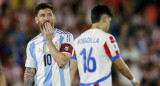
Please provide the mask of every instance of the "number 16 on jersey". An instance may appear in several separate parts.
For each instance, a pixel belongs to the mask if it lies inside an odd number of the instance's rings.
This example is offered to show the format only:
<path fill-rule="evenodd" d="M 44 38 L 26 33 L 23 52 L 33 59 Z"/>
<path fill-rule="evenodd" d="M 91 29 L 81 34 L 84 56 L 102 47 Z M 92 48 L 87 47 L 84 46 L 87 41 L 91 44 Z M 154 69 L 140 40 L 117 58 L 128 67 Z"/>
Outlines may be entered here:
<path fill-rule="evenodd" d="M 87 70 L 89 72 L 94 72 L 96 69 L 96 61 L 94 57 L 91 57 L 91 55 L 93 50 L 92 46 L 89 51 L 89 54 L 87 58 L 86 59 L 86 54 L 88 54 L 88 51 L 87 53 L 85 48 L 83 48 L 80 54 L 81 55 L 83 56 L 84 62 L 84 70 L 85 74 Z M 89 64 L 92 62 L 92 65 Z M 93 68 L 90 67 L 91 65 L 92 67 Z"/>

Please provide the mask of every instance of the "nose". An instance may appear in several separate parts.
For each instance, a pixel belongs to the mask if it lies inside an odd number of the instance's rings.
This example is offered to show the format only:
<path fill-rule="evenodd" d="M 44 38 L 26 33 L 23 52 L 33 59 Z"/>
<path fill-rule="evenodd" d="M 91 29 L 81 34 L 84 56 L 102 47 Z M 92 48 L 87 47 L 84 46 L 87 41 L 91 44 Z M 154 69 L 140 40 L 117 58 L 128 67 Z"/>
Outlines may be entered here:
<path fill-rule="evenodd" d="M 44 20 L 47 21 L 49 20 L 49 16 L 46 14 L 45 13 Z"/>
<path fill-rule="evenodd" d="M 48 16 L 45 16 L 44 20 L 46 21 L 49 20 Z"/>

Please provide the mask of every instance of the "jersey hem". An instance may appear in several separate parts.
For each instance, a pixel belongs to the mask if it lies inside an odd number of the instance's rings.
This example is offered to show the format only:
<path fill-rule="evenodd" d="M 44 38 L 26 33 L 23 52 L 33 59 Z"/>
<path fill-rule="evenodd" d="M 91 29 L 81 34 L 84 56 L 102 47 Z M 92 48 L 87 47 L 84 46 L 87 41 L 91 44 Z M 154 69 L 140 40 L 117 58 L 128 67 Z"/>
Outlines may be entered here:
<path fill-rule="evenodd" d="M 103 81 L 107 79 L 111 76 L 111 71 L 108 75 L 94 82 L 90 83 L 81 83 L 80 81 L 80 86 L 87 86 L 95 84 Z"/>

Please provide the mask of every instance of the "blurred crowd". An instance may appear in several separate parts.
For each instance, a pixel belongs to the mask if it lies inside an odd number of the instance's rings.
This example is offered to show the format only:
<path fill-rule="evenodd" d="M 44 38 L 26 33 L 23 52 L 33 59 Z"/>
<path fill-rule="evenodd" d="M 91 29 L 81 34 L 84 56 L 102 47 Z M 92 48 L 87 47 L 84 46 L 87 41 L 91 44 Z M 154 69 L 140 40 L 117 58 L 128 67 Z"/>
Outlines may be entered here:
<path fill-rule="evenodd" d="M 71 32 L 75 38 L 81 34 L 81 33 L 90 28 L 91 23 L 90 16 L 90 12 L 93 7 L 99 4 L 107 5 L 111 8 L 114 15 L 112 19 L 109 32 L 114 35 L 117 40 L 121 52 L 121 56 L 137 79 L 141 81 L 142 86 L 160 86 L 160 4 L 160 0 L 0 0 L 0 58 L 2 62 L 3 69 L 7 82 L 8 86 L 23 86 L 23 76 L 25 67 L 26 51 L 26 46 L 29 40 L 30 40 L 40 32 L 38 26 L 35 22 L 34 17 L 34 10 L 35 6 L 39 3 L 46 2 L 52 4 L 54 7 L 56 19 L 55 27 L 63 30 Z M 112 72 L 113 86 L 132 86 L 130 81 L 128 80 L 118 72 L 116 70 L 113 65 Z M 79 86 L 79 78 L 78 73 L 73 83 L 73 86 Z"/>

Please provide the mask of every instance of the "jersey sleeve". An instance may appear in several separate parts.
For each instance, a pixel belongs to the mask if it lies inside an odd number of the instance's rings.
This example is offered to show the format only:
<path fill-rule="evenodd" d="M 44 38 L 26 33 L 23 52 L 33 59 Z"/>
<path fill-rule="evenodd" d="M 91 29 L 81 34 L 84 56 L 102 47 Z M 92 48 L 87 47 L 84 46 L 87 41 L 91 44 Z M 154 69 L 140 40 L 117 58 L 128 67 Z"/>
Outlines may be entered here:
<path fill-rule="evenodd" d="M 113 61 L 118 58 L 120 57 L 120 55 L 119 48 L 115 39 L 112 35 L 110 35 L 105 42 L 104 45 L 103 45 L 106 53 L 110 59 L 112 61 Z"/>
<path fill-rule="evenodd" d="M 26 50 L 26 52 L 27 56 L 26 54 L 27 57 L 25 65 L 25 67 L 29 67 L 36 68 L 33 58 L 31 55 L 31 53 L 30 48 L 31 48 L 30 44 L 28 44 Z"/>
<path fill-rule="evenodd" d="M 69 53 L 71 56 L 73 52 L 73 39 L 74 39 L 72 34 L 67 34 L 67 36 L 63 36 L 67 38 L 64 39 L 64 41 L 61 45 L 60 51 L 63 53 Z"/>
<path fill-rule="evenodd" d="M 71 60 L 77 60 L 76 54 L 75 50 L 73 50 L 73 54 L 72 55 Z"/>

